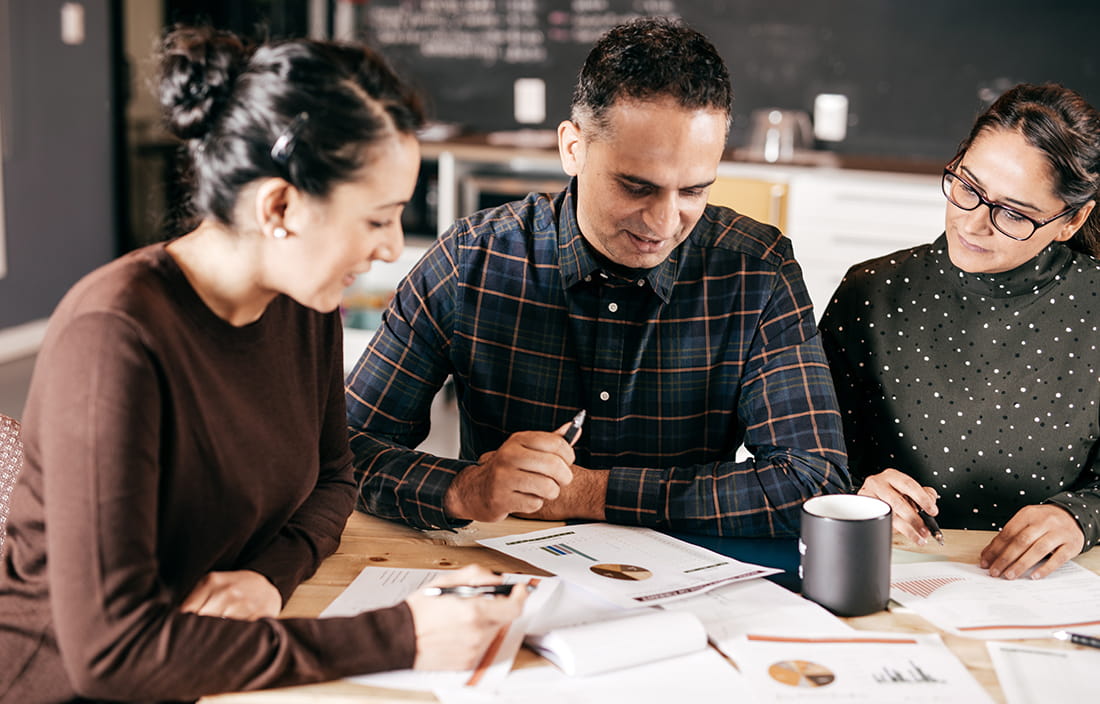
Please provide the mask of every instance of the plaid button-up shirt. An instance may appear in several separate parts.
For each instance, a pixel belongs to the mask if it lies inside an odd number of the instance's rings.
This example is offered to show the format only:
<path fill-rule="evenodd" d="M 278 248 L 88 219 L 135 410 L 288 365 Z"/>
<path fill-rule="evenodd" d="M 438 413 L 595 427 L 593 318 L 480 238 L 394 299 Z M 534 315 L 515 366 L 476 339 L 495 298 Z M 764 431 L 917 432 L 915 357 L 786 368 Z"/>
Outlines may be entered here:
<path fill-rule="evenodd" d="M 520 430 L 556 430 L 583 407 L 589 414 L 576 450 L 578 466 L 610 471 L 605 509 L 608 521 L 731 536 L 793 535 L 798 533 L 800 504 L 811 495 L 849 490 L 840 417 L 808 297 L 789 241 L 776 230 L 722 207 L 708 206 L 690 236 L 660 265 L 628 280 L 607 270 L 579 233 L 573 185 L 556 196 L 539 194 L 460 220 L 432 246 L 398 289 L 379 330 L 347 380 L 349 431 L 361 488 L 360 509 L 421 527 L 449 527 L 460 524 L 444 515 L 443 497 L 455 474 Z M 440 458 L 411 450 L 428 435 L 430 403 L 449 375 L 453 375 L 461 418 L 461 459 Z M 739 462 L 734 457 L 742 442 L 752 456 Z"/>

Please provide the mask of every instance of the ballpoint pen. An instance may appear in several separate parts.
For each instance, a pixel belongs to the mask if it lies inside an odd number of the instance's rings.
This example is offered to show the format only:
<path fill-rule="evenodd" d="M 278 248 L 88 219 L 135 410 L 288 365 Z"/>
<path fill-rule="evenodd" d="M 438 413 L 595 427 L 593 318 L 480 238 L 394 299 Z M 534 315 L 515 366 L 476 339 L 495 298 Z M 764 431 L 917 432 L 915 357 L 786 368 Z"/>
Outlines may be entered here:
<path fill-rule="evenodd" d="M 927 528 L 931 533 L 933 538 L 941 545 L 944 545 L 944 537 L 941 529 L 935 519 L 922 509 L 918 508 L 918 514 Z"/>
<path fill-rule="evenodd" d="M 1100 649 L 1100 638 L 1064 631 L 1056 631 L 1051 635 L 1060 640 L 1065 640 L 1077 645 Z"/>
<path fill-rule="evenodd" d="M 944 539 L 942 531 L 935 519 L 917 504 L 913 499 L 906 497 L 911 505 L 916 509 L 918 514 L 925 526 L 930 532 L 932 536 L 940 545 L 944 545 Z"/>
<path fill-rule="evenodd" d="M 586 410 L 582 409 L 575 415 L 563 436 L 567 443 L 571 445 L 575 443 L 586 418 Z"/>
<path fill-rule="evenodd" d="M 488 597 L 497 596 L 509 596 L 516 585 L 510 582 L 509 584 L 484 585 L 463 585 L 432 587 L 427 587 L 421 591 L 426 596 L 442 596 L 447 595 L 465 598 L 484 596 Z M 527 583 L 525 587 L 529 593 L 535 588 L 533 584 Z"/>

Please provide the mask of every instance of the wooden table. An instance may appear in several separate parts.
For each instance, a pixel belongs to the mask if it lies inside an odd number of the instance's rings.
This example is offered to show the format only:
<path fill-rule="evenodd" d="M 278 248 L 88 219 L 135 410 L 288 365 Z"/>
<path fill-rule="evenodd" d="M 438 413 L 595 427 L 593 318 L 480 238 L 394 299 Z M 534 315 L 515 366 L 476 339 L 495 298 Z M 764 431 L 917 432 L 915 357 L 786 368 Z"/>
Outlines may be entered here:
<path fill-rule="evenodd" d="M 422 568 L 453 568 L 477 563 L 494 570 L 546 574 L 518 560 L 477 545 L 475 540 L 553 527 L 562 524 L 512 519 L 494 524 L 473 524 L 457 532 L 443 531 L 423 532 L 356 512 L 348 520 L 339 549 L 323 563 L 316 575 L 297 589 L 282 612 L 283 617 L 316 617 L 367 565 Z M 431 693 L 389 690 L 338 681 L 314 685 L 208 697 L 201 700 L 210 704 L 255 704 L 311 701 L 380 704 L 437 701 Z M 863 617 L 844 619 L 856 629 L 916 633 L 941 633 L 944 641 L 998 703 L 1005 700 L 983 640 L 944 634 L 923 619 L 908 611 L 886 611 Z M 993 532 L 945 530 L 946 545 L 942 547 L 934 543 L 921 547 L 895 535 L 895 547 L 917 552 L 939 553 L 953 560 L 975 563 L 980 550 L 991 540 Z M 1075 558 L 1079 564 L 1100 574 L 1100 548 Z M 517 668 L 539 661 L 539 657 L 527 649 L 521 649 L 516 661 Z M 1019 642 L 1055 648 L 1075 648 L 1046 638 Z"/>

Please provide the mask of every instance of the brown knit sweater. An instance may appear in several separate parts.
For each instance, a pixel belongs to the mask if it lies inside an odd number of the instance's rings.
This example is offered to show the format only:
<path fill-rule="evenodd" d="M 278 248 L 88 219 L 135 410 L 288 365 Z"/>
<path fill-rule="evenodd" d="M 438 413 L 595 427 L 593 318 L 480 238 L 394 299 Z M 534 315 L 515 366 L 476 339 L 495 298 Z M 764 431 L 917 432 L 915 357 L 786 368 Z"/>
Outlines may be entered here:
<path fill-rule="evenodd" d="M 411 613 L 404 605 L 351 618 L 238 621 L 180 613 L 177 606 L 205 573 L 249 568 L 266 576 L 286 598 L 335 548 L 356 496 L 346 435 L 339 315 L 316 313 L 280 295 L 256 323 L 236 328 L 214 315 L 201 301 L 163 245 L 153 245 L 120 258 L 80 281 L 56 309 L 36 365 L 24 419 L 25 467 L 14 494 L 0 578 L 0 702 L 69 701 L 83 697 L 130 701 L 194 699 L 209 693 L 314 682 L 371 671 L 412 666 L 415 650 Z"/>

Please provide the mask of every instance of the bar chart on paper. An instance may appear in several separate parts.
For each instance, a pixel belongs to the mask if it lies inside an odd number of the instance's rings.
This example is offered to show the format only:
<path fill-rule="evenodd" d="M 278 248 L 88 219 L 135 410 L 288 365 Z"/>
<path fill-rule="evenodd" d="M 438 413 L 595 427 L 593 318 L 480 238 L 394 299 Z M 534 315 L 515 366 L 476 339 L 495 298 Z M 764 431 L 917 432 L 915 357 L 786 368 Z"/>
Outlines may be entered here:
<path fill-rule="evenodd" d="M 892 583 L 891 587 L 911 595 L 923 598 L 928 598 L 937 590 L 950 584 L 962 582 L 965 580 L 960 577 L 931 577 L 931 578 L 900 581 Z"/>
<path fill-rule="evenodd" d="M 594 562 L 597 559 L 585 553 L 566 543 L 560 543 L 558 544 L 540 546 L 540 549 L 552 555 L 561 556 L 572 555 L 576 555 Z"/>
<path fill-rule="evenodd" d="M 891 597 L 945 631 L 965 636 L 992 639 L 1007 639 L 1049 636 L 1052 631 L 1066 629 L 1095 634 L 1100 633 L 1100 576 L 1070 561 L 1041 580 L 1024 579 L 1008 580 L 993 577 L 976 565 L 951 562 L 896 564 L 892 567 Z"/>

